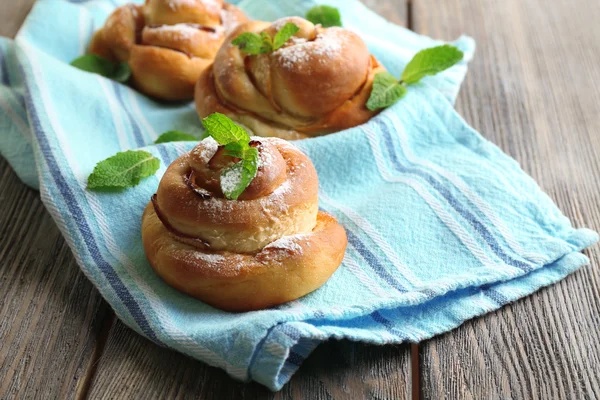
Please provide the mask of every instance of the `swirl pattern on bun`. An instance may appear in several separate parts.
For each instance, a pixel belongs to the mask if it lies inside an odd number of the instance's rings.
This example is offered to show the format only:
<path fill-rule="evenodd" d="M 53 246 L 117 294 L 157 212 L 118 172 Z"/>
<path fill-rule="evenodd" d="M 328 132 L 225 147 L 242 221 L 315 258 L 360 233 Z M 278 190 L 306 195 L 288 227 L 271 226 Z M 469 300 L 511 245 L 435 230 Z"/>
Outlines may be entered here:
<path fill-rule="evenodd" d="M 213 112 L 223 113 L 252 130 L 257 135 L 278 137 L 290 140 L 327 134 L 359 125 L 367 121 L 377 113 L 366 108 L 375 75 L 386 70 L 369 52 L 363 40 L 353 32 L 339 27 L 324 28 L 298 17 L 289 17 L 271 23 L 252 21 L 241 25 L 230 34 L 216 56 L 213 67 L 203 71 L 196 87 L 195 98 L 197 111 L 202 119 Z M 292 23 L 301 28 L 283 47 L 267 54 L 249 55 L 230 42 L 243 32 L 266 33 L 272 37 L 287 23 Z"/>
<path fill-rule="evenodd" d="M 315 290 L 327 281 L 342 261 L 347 241 L 345 231 L 334 218 L 318 209 L 318 178 L 312 162 L 300 151 L 285 141 L 275 138 L 253 138 L 251 145 L 259 150 L 259 165 L 257 175 L 237 200 L 227 200 L 221 191 L 221 172 L 236 162 L 210 137 L 198 144 L 193 150 L 174 161 L 165 172 L 156 194 L 145 210 L 142 223 L 142 237 L 147 257 L 156 273 L 172 286 L 213 306 L 228 311 L 250 311 L 277 305 L 300 297 Z"/>
<path fill-rule="evenodd" d="M 194 86 L 202 71 L 211 65 L 216 54 L 227 35 L 241 23 L 247 20 L 244 14 L 237 8 L 221 0 L 148 0 L 142 5 L 129 4 L 119 7 L 110 15 L 103 27 L 94 34 L 89 51 L 113 61 L 127 62 L 132 70 L 132 83 L 137 89 L 146 94 L 164 100 L 188 100 L 193 98 Z"/>

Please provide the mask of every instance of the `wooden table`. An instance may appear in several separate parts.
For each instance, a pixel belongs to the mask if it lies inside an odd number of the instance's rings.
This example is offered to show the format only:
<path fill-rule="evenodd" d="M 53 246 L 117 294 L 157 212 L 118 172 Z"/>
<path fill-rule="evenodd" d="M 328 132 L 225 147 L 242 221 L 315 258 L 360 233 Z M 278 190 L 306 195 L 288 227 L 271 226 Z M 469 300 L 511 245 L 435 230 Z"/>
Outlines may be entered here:
<path fill-rule="evenodd" d="M 586 253 L 593 262 L 562 282 L 439 337 L 416 345 L 376 346 L 334 341 L 321 345 L 282 391 L 274 394 L 257 384 L 241 384 L 230 379 L 224 372 L 150 343 L 123 325 L 78 268 L 63 238 L 40 202 L 38 194 L 21 183 L 5 161 L 0 161 L 0 366 L 0 399 L 65 398 L 149 399 L 158 398 L 277 398 L 342 399 L 347 398 L 400 399 L 420 395 L 426 398 L 600 398 L 600 253 L 598 245 Z M 600 1 L 572 0 L 364 0 L 369 6 L 393 21 L 421 33 L 448 40 L 464 32 L 476 38 L 478 49 L 456 107 L 469 123 L 521 163 L 577 226 L 600 230 L 600 28 Z M 34 0 L 0 0 L 0 35 L 14 35 Z"/>

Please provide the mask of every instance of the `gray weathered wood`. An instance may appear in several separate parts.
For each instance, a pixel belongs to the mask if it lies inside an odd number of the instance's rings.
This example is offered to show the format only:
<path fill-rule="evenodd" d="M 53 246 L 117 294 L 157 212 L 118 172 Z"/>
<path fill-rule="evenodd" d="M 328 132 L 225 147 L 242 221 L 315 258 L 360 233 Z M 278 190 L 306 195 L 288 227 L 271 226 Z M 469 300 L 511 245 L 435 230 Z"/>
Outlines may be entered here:
<path fill-rule="evenodd" d="M 222 371 L 177 353 L 154 345 L 118 322 L 111 331 L 105 351 L 100 360 L 89 398 L 100 399 L 125 398 L 129 399 L 174 398 L 230 399 L 234 398 L 307 399 L 408 399 L 410 390 L 409 355 L 406 346 L 371 346 L 343 341 L 332 341 L 318 347 L 283 390 L 275 394 L 256 383 L 246 384 L 234 381 Z"/>
<path fill-rule="evenodd" d="M 34 398 L 73 398 L 86 391 L 88 384 L 87 376 L 93 365 L 106 318 L 110 316 L 109 310 L 97 291 L 79 270 L 69 249 L 53 221 L 42 205 L 38 194 L 21 183 L 3 159 L 0 163 L 0 202 L 2 209 L 0 216 L 0 398 L 4 400 Z"/>
<path fill-rule="evenodd" d="M 21 25 L 35 0 L 2 0 L 0 3 L 0 36 L 13 37 Z"/>
<path fill-rule="evenodd" d="M 458 102 L 458 110 L 474 127 L 520 162 L 525 170 L 533 176 L 577 226 L 600 229 L 600 194 L 598 188 L 600 177 L 600 94 L 597 83 L 600 76 L 600 29 L 597 22 L 600 17 L 600 3 L 583 1 L 497 0 L 419 0 L 414 2 L 413 25 L 417 32 L 445 39 L 455 38 L 463 32 L 474 36 L 478 43 L 478 50 Z M 600 398 L 600 339 L 600 291 L 598 246 L 588 251 L 593 264 L 574 274 L 561 283 L 485 317 L 468 323 L 457 330 L 421 345 L 422 390 L 425 398 Z"/>
<path fill-rule="evenodd" d="M 408 26 L 408 4 L 411 0 L 361 0 L 364 4 L 391 22 L 403 26 Z"/>
<path fill-rule="evenodd" d="M 111 324 L 112 314 L 74 264 L 72 257 L 34 192 L 24 188 L 3 160 L 0 164 L 0 298 L 0 398 L 67 398 L 85 394 L 93 379 L 90 398 L 144 398 L 165 397 L 188 398 L 274 397 L 289 398 L 407 398 L 410 389 L 409 346 L 376 347 L 334 341 L 319 347 L 289 384 L 275 396 L 257 384 L 244 385 L 231 380 L 221 371 L 168 350 L 161 349 L 125 328 L 121 323 Z M 410 19 L 403 0 L 363 1 L 394 22 L 412 21 L 416 31 L 447 39 L 466 31 L 478 40 L 478 51 L 457 108 L 472 125 L 522 163 L 578 226 L 600 227 L 598 155 L 600 151 L 600 97 L 596 83 L 600 77 L 599 3 L 558 0 L 554 2 L 506 0 L 413 0 L 413 13 Z M 545 398 L 600 397 L 598 386 L 599 366 L 600 290 L 599 253 L 595 248 L 589 253 L 593 265 L 537 294 L 426 343 L 421 352 L 423 395 L 428 398 Z M 0 35 L 13 35 L 33 0 L 0 1 Z M 112 325 L 105 353 L 102 347 L 105 331 Z"/>
<path fill-rule="evenodd" d="M 96 290 L 79 270 L 69 249 L 56 226 L 40 201 L 38 192 L 28 189 L 17 177 L 4 160 L 0 160 L 0 281 L 0 398 L 4 400 L 13 399 L 46 398 L 64 399 L 81 397 L 88 391 L 90 373 L 94 368 L 94 363 L 102 349 L 106 327 L 112 318 L 112 312 Z M 19 0 L 0 2 L 0 35 L 13 37 L 34 0 Z"/>

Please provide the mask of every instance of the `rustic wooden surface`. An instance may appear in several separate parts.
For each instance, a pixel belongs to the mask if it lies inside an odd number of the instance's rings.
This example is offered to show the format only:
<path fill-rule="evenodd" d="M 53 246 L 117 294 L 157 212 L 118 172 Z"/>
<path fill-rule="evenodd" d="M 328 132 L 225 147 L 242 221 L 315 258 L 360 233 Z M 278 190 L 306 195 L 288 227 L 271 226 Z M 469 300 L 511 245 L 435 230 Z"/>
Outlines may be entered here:
<path fill-rule="evenodd" d="M 600 370 L 600 280 L 598 248 L 588 252 L 593 264 L 556 285 L 491 314 L 468 323 L 452 332 L 417 346 L 371 346 L 335 341 L 320 346 L 281 392 L 274 394 L 256 384 L 240 384 L 228 378 L 224 372 L 148 342 L 114 319 L 114 314 L 76 266 L 67 246 L 35 193 L 20 183 L 5 161 L 0 161 L 0 288 L 0 399 L 45 398 L 278 398 L 341 399 L 348 398 L 401 399 L 421 394 L 426 398 L 600 398 L 599 382 Z M 457 106 L 468 122 L 520 162 L 577 225 L 600 229 L 599 161 L 600 151 L 600 91 L 596 88 L 600 73 L 600 2 L 569 1 L 515 0 L 363 0 L 366 4 L 394 22 L 412 27 L 417 32 L 448 40 L 464 32 L 476 38 L 479 47 Z M 34 0 L 0 0 L 0 35 L 13 36 Z"/>
<path fill-rule="evenodd" d="M 472 35 L 477 41 L 478 49 L 458 102 L 458 109 L 470 124 L 520 162 L 578 227 L 586 226 L 600 231 L 600 93 L 597 83 L 600 77 L 600 1 L 539 0 L 414 0 L 413 30 L 439 38 L 455 38 L 463 32 Z M 596 245 L 587 254 L 592 258 L 592 264 L 555 285 L 486 317 L 469 322 L 452 332 L 421 345 L 422 390 L 425 398 L 530 398 L 551 399 L 600 398 L 600 292 L 599 249 Z"/>
<path fill-rule="evenodd" d="M 0 163 L 0 203 L 2 207 L 0 214 L 0 399 L 20 399 L 44 396 L 48 398 L 71 398 L 85 391 L 89 385 L 94 362 L 100 354 L 103 330 L 112 313 L 97 291 L 78 268 L 69 249 L 53 221 L 42 205 L 38 194 L 21 183 L 3 159 Z"/>

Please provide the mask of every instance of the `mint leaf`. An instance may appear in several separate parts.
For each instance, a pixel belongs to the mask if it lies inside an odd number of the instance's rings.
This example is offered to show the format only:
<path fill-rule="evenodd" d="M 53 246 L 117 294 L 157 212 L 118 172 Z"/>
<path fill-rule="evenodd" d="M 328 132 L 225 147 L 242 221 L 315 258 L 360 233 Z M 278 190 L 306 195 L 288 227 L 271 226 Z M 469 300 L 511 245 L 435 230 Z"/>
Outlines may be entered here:
<path fill-rule="evenodd" d="M 236 37 L 231 43 L 236 46 L 241 50 L 248 54 L 253 55 L 268 53 L 272 50 L 272 47 L 266 44 L 264 37 L 255 33 L 249 32 L 245 32 Z"/>
<path fill-rule="evenodd" d="M 180 131 L 172 130 L 174 131 L 169 131 L 162 134 L 158 137 L 154 143 L 157 144 L 170 142 L 183 141 L 197 141 L 199 139 L 192 135 Z"/>
<path fill-rule="evenodd" d="M 245 158 L 246 152 L 250 147 L 247 142 L 232 142 L 225 145 L 225 155 L 232 157 L 241 159 Z"/>
<path fill-rule="evenodd" d="M 381 72 L 376 75 L 374 80 L 373 87 L 371 94 L 366 105 L 369 110 L 374 111 L 378 109 L 389 107 L 396 102 L 406 94 L 407 88 L 392 75 L 387 72 Z"/>
<path fill-rule="evenodd" d="M 236 200 L 250 184 L 256 175 L 258 168 L 258 149 L 250 146 L 250 137 L 246 131 L 240 126 L 234 123 L 231 119 L 224 115 L 219 113 L 214 113 L 203 119 L 203 123 L 209 135 L 215 139 L 219 144 L 224 146 L 225 155 L 241 160 L 223 171 L 220 178 L 222 191 L 226 198 Z"/>
<path fill-rule="evenodd" d="M 286 23 L 276 34 L 273 39 L 267 32 L 261 32 L 260 35 L 250 32 L 243 33 L 236 37 L 232 42 L 232 44 L 240 48 L 241 50 L 250 55 L 266 54 L 278 49 L 284 45 L 294 34 L 298 32 L 300 28 L 296 25 L 292 23 Z"/>
<path fill-rule="evenodd" d="M 250 139 L 249 135 L 243 128 L 236 124 L 228 117 L 220 113 L 213 113 L 202 120 L 203 124 L 210 136 L 212 136 L 220 145 L 226 145 L 232 142 L 237 142 L 242 141 L 249 143 Z"/>
<path fill-rule="evenodd" d="M 305 18 L 314 24 L 320 24 L 324 27 L 342 26 L 341 14 L 337 8 L 325 5 L 320 5 L 314 7 L 308 11 Z"/>
<path fill-rule="evenodd" d="M 288 22 L 277 32 L 274 38 L 273 43 L 273 50 L 276 50 L 280 48 L 293 36 L 301 29 L 297 25 Z"/>
<path fill-rule="evenodd" d="M 103 57 L 93 54 L 86 54 L 72 61 L 71 65 L 79 69 L 89 72 L 98 74 L 122 83 L 126 82 L 131 75 L 131 68 L 125 63 L 115 63 Z"/>
<path fill-rule="evenodd" d="M 270 52 L 273 51 L 273 39 L 269 34 L 265 32 L 260 32 L 260 36 L 263 41 L 263 43 L 261 49 L 261 54 L 265 54 Z"/>
<path fill-rule="evenodd" d="M 245 154 L 245 158 L 231 167 L 223 171 L 220 180 L 221 189 L 226 198 L 236 200 L 250 184 L 257 174 L 258 168 L 258 150 L 255 148 L 248 148 Z"/>
<path fill-rule="evenodd" d="M 129 79 L 131 75 L 131 69 L 127 63 L 123 62 L 117 64 L 113 73 L 109 78 L 118 82 L 122 83 L 126 83 Z"/>
<path fill-rule="evenodd" d="M 131 187 L 137 185 L 141 179 L 153 175 L 158 169 L 160 165 L 160 161 L 151 154 L 145 151 L 127 151 L 117 153 L 117 154 L 98 163 L 94 169 L 93 173 L 88 178 L 87 188 L 91 190 L 96 190 L 122 188 Z"/>
<path fill-rule="evenodd" d="M 407 84 L 416 83 L 424 77 L 428 75 L 434 75 L 451 67 L 463 59 L 464 53 L 452 45 L 444 45 L 426 49 L 418 52 L 406 67 L 401 76 L 401 80 Z"/>

